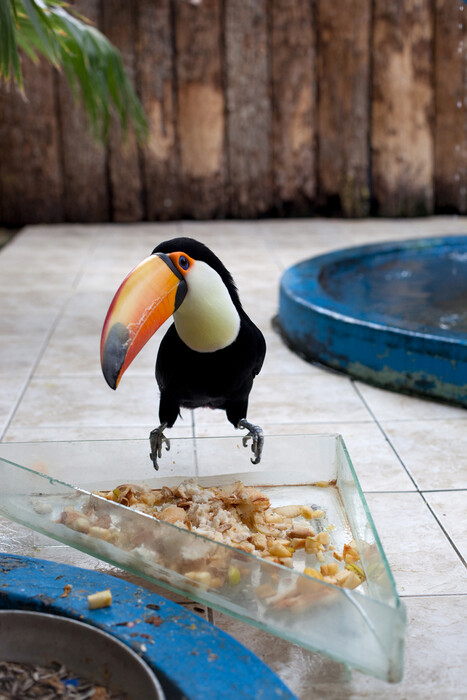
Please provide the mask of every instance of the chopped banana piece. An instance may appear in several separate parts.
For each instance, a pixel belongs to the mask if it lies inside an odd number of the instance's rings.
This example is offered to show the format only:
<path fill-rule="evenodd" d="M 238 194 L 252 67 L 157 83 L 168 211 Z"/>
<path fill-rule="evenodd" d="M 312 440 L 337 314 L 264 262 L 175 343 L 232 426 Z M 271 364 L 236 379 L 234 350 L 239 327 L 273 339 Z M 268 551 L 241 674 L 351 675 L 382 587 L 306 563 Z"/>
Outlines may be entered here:
<path fill-rule="evenodd" d="M 366 579 L 363 569 L 359 564 L 360 556 L 354 539 L 345 545 L 341 554 L 332 541 L 336 527 L 326 523 L 324 510 L 304 504 L 273 507 L 268 497 L 255 487 L 245 485 L 240 481 L 221 487 L 202 487 L 194 481 L 184 481 L 178 487 L 153 489 L 137 484 L 121 484 L 112 490 L 97 492 L 99 499 L 92 497 L 82 510 L 67 505 L 60 514 L 59 522 L 83 535 L 87 534 L 102 541 L 101 546 L 108 544 L 130 551 L 141 547 L 143 556 L 156 557 L 157 563 L 186 577 L 195 585 L 205 588 L 251 585 L 251 565 L 248 555 L 285 567 L 304 571 L 307 576 L 341 587 L 355 588 Z M 214 542 L 211 552 L 204 544 L 173 548 L 164 531 L 164 522 L 209 538 Z M 154 529 L 150 520 L 122 529 L 112 510 L 114 506 L 105 504 L 105 499 L 156 518 L 162 527 Z M 261 577 L 267 573 L 270 582 L 256 588 L 258 597 L 267 597 L 278 594 L 277 585 L 281 582 L 280 569 L 267 570 L 263 566 Z M 298 591 L 298 582 L 295 591 L 285 597 L 282 605 L 299 609 L 306 604 L 306 592 Z M 90 595 L 90 605 L 102 607 L 111 603 L 109 591 L 97 594 L 97 605 Z M 310 526 L 313 520 L 323 520 L 316 529 Z M 216 543 L 229 545 L 231 549 L 216 547 Z M 316 485 L 328 486 L 327 481 Z"/>
<path fill-rule="evenodd" d="M 316 535 L 316 540 L 321 544 L 329 544 L 329 536 L 327 532 L 326 531 L 322 531 Z"/>
<path fill-rule="evenodd" d="M 305 505 L 301 507 L 301 514 L 304 518 L 308 519 L 312 519 L 313 517 L 313 509 L 309 506 Z"/>
<path fill-rule="evenodd" d="M 110 589 L 106 589 L 87 596 L 88 603 L 89 609 L 99 609 L 105 607 L 109 607 L 112 603 L 112 597 Z"/>
<path fill-rule="evenodd" d="M 317 570 L 311 567 L 307 567 L 306 569 L 305 567 L 304 573 L 308 576 L 315 578 L 319 580 L 323 580 L 323 575 Z"/>
<path fill-rule="evenodd" d="M 275 542 L 269 547 L 269 551 L 271 555 L 276 556 L 282 558 L 288 558 L 293 556 L 293 553 L 290 548 L 286 547 L 285 545 L 280 542 Z"/>
<path fill-rule="evenodd" d="M 325 564 L 322 564 L 320 567 L 321 572 L 323 576 L 333 576 L 338 573 L 339 568 L 337 563 L 333 562 Z"/>
<path fill-rule="evenodd" d="M 273 509 L 275 512 L 287 518 L 293 518 L 297 517 L 301 515 L 303 506 L 295 505 L 291 505 L 287 506 L 281 506 Z"/>

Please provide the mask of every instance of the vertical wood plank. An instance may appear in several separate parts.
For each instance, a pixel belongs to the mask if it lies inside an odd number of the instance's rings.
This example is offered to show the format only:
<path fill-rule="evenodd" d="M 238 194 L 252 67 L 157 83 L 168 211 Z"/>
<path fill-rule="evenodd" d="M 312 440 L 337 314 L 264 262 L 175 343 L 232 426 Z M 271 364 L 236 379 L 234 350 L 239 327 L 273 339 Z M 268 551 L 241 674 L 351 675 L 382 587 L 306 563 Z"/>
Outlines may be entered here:
<path fill-rule="evenodd" d="M 178 218 L 180 211 L 179 184 L 179 164 L 175 126 L 176 122 L 174 74 L 174 53 L 171 0 L 138 0 L 135 4 L 137 24 L 136 41 L 138 71 L 137 78 L 140 96 L 149 124 L 149 140 L 142 150 L 143 185 L 145 193 L 148 220 L 164 220 Z"/>
<path fill-rule="evenodd" d="M 64 177 L 63 193 L 64 199 L 64 217 L 66 221 L 93 222 L 108 221 L 110 214 L 110 208 L 107 175 L 107 159 L 106 148 L 94 139 L 82 105 L 76 102 L 64 75 L 57 75 L 62 158 Z M 100 0 L 75 0 L 73 7 L 100 29 Z"/>
<path fill-rule="evenodd" d="M 225 16 L 224 21 L 226 60 L 227 146 L 230 198 L 230 213 L 233 217 L 246 218 L 264 214 L 271 209 L 273 200 L 272 193 L 271 120 L 270 81 L 268 58 L 268 43 L 267 0 L 225 0 Z"/>
<path fill-rule="evenodd" d="M 300 0 L 272 0 L 269 7 L 271 26 L 270 46 L 272 94 L 272 148 L 273 182 L 275 210 L 280 214 L 311 214 L 316 187 L 315 160 L 316 113 L 315 109 L 316 89 L 315 19 L 313 15 L 313 3 Z"/>
<path fill-rule="evenodd" d="M 372 128 L 372 159 L 373 193 L 375 201 L 375 213 L 388 216 L 405 216 L 429 214 L 433 212 L 434 196 L 433 188 L 434 172 L 433 112 L 434 106 L 433 79 L 433 26 L 432 5 L 430 0 L 406 0 L 403 4 L 397 0 L 374 0 Z"/>
<path fill-rule="evenodd" d="M 23 57 L 22 66 L 25 90 L 25 99 L 13 85 L 0 87 L 0 222 L 7 225 L 17 226 L 28 223 L 59 222 L 63 217 L 62 192 L 62 172 L 60 159 L 54 70 L 44 60 L 34 65 L 28 57 Z"/>
<path fill-rule="evenodd" d="M 220 0 L 205 0 L 197 6 L 182 0 L 177 0 L 175 6 L 176 10 L 175 33 L 177 65 L 177 85 L 178 131 L 180 153 L 181 207 L 182 215 L 197 218 L 212 218 L 226 216 L 225 166 L 225 107 L 222 80 L 221 49 L 221 23 Z"/>
<path fill-rule="evenodd" d="M 467 5 L 462 2 L 453 2 L 449 0 L 436 0 L 435 43 L 435 77 L 436 113 L 435 124 L 435 200 L 437 212 L 467 214 Z"/>
<path fill-rule="evenodd" d="M 109 140 L 109 170 L 111 193 L 112 217 L 115 222 L 129 222 L 142 220 L 145 214 L 143 204 L 141 169 L 137 141 L 132 129 L 123 139 L 120 126 L 115 122 L 111 128 Z M 125 0 L 103 0 L 102 4 L 103 14 L 103 32 L 107 37 L 121 52 L 125 68 L 134 85 L 135 69 L 135 28 L 133 3 Z"/>
<path fill-rule="evenodd" d="M 318 0 L 318 92 L 319 96 L 318 117 L 318 175 L 319 205 L 327 214 L 360 217 L 368 215 L 370 202 L 369 177 L 370 154 L 369 149 L 369 123 L 370 27 L 371 9 L 370 0 L 348 0 L 345 5 L 324 0 Z"/>

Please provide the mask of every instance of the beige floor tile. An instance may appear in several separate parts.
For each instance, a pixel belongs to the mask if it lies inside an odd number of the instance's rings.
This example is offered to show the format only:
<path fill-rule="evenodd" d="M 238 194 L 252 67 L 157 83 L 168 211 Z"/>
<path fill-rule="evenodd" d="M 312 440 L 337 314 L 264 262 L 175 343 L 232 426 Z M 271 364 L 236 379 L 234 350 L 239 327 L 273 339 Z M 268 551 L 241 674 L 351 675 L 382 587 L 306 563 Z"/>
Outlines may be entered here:
<path fill-rule="evenodd" d="M 265 360 L 261 374 L 274 374 L 278 375 L 285 374 L 299 374 L 312 373 L 316 375 L 323 375 L 327 370 L 316 366 L 304 360 L 297 354 L 291 351 L 275 332 L 270 327 L 264 326 L 262 328 L 265 338 L 267 347 Z"/>
<path fill-rule="evenodd" d="M 257 221 L 236 221 L 199 222 L 183 221 L 180 224 L 180 232 L 178 235 L 193 238 L 212 248 L 213 252 L 220 256 L 221 250 L 226 253 L 236 254 L 239 252 L 247 256 L 252 256 L 251 250 L 259 249 L 264 250 L 263 238 Z"/>
<path fill-rule="evenodd" d="M 294 434 L 338 434 L 342 435 L 361 486 L 365 492 L 382 491 L 415 491 L 415 486 L 376 423 L 372 422 L 357 423 L 343 422 L 331 423 L 275 424 L 265 423 L 262 427 L 267 440 L 267 435 L 288 435 L 292 441 Z"/>
<path fill-rule="evenodd" d="M 134 440 L 143 440 L 147 439 L 151 430 L 158 426 L 154 425 L 124 426 L 109 426 L 59 427 L 39 427 L 35 426 L 29 427 L 13 426 L 6 431 L 2 442 L 53 442 L 58 440 L 63 441 L 104 440 L 117 440 L 121 439 Z M 190 421 L 190 417 L 186 414 L 184 423 L 180 420 L 172 429 L 168 429 L 164 432 L 168 438 L 191 438 L 193 433 Z"/>
<path fill-rule="evenodd" d="M 467 603 L 467 597 L 460 596 L 410 598 L 405 601 L 408 615 L 404 678 L 400 684 L 389 684 L 356 671 L 347 674 L 345 667 L 317 653 L 304 650 L 231 618 L 216 612 L 214 620 L 217 625 L 243 643 L 273 669 L 300 700 L 348 700 L 380 700 L 425 700 L 441 696 L 453 700 L 462 700 L 465 696 L 465 651 L 467 643 L 467 635 L 462 613 Z"/>
<path fill-rule="evenodd" d="M 0 396 L 0 439 L 14 413 L 19 401 L 25 384 L 26 376 L 17 373 L 8 375 L 0 376 L 0 383 L 1 387 Z"/>
<path fill-rule="evenodd" d="M 116 292 L 120 285 L 129 273 L 141 260 L 142 258 L 128 259 L 125 255 L 117 261 L 113 260 L 104 260 L 93 258 L 92 262 L 88 264 L 79 279 L 76 286 L 77 291 L 98 290 L 107 290 L 112 294 Z"/>
<path fill-rule="evenodd" d="M 407 595 L 467 594 L 467 573 L 459 558 L 420 495 L 416 493 L 402 493 L 388 494 L 368 493 L 366 498 L 390 565 L 400 594 Z M 433 561 L 435 561 L 435 576 L 433 572 Z"/>
<path fill-rule="evenodd" d="M 304 372 L 285 374 L 268 373 L 267 368 L 255 380 L 249 399 L 248 420 L 263 426 L 267 425 L 269 431 L 273 433 L 275 424 L 284 424 L 295 425 L 300 433 L 303 424 L 335 422 L 368 422 L 372 418 L 354 390 L 348 378 L 328 372 L 307 363 L 303 363 Z M 205 429 L 211 434 L 226 435 L 235 434 L 226 419 L 224 410 L 196 409 L 194 416 L 197 434 L 201 435 Z"/>
<path fill-rule="evenodd" d="M 412 481 L 375 423 L 273 423 L 261 423 L 266 443 L 268 436 L 281 435 L 293 445 L 293 435 L 341 434 L 347 447 L 358 478 L 363 490 L 368 492 L 407 491 L 414 491 L 415 487 Z M 206 417 L 203 413 L 209 409 L 196 409 L 195 414 L 195 436 L 202 437 L 230 436 L 241 439 L 243 432 L 236 430 L 226 419 L 223 411 L 211 411 Z M 256 420 L 256 416 L 251 413 L 250 420 Z"/>
<path fill-rule="evenodd" d="M 387 698 L 393 700 L 425 700 L 443 694 L 454 700 L 464 691 L 465 631 L 460 611 L 467 599 L 455 594 L 467 592 L 465 573 L 456 553 L 419 494 L 409 492 L 414 488 L 391 445 L 423 489 L 466 488 L 466 462 L 462 450 L 467 422 L 465 410 L 395 394 L 358 383 L 358 393 L 349 379 L 307 364 L 288 350 L 271 328 L 271 318 L 277 311 L 281 270 L 298 261 L 342 247 L 446 233 L 467 233 L 467 217 L 437 217 L 411 220 L 330 221 L 326 219 L 274 221 L 185 222 L 164 224 L 39 226 L 26 228 L 0 253 L 0 287 L 2 291 L 2 336 L 10 341 L 1 359 L 0 430 L 10 418 L 27 376 L 44 349 L 41 344 L 64 306 L 64 311 L 3 440 L 16 441 L 145 439 L 157 422 L 158 391 L 153 373 L 162 328 L 135 360 L 115 393 L 106 386 L 99 367 L 99 337 L 108 305 L 123 277 L 161 241 L 184 235 L 206 242 L 235 276 L 245 309 L 266 335 L 269 355 L 252 391 L 248 418 L 262 425 L 266 434 L 342 433 L 360 479 L 401 593 L 408 595 L 435 594 L 431 597 L 406 599 L 409 617 L 405 681 L 393 687 L 355 672 L 350 679 L 340 665 L 231 620 L 228 630 L 260 655 L 301 698 Z M 148 583 L 70 548 L 53 545 L 24 528 L 0 519 L 0 535 L 4 550 L 29 555 L 35 546 L 37 556 L 105 571 L 148 587 Z M 456 545 L 466 551 L 463 492 L 426 493 L 426 498 Z M 242 433 L 229 424 L 223 412 L 200 409 L 194 412 L 195 435 L 235 435 L 240 446 Z M 185 410 L 167 437 L 191 437 L 192 413 Z M 170 473 L 174 453 L 163 454 L 160 473 Z M 436 576 L 427 575 L 427 566 L 436 551 Z M 385 440 L 374 422 L 372 412 L 381 423 L 392 445 Z"/>
<path fill-rule="evenodd" d="M 382 427 L 402 460 L 422 490 L 450 489 L 467 488 L 467 456 L 465 447 L 467 432 L 467 419 L 449 420 L 398 422 L 383 422 Z"/>
<path fill-rule="evenodd" d="M 138 223 L 113 223 L 101 224 L 92 226 L 93 239 L 105 245 L 110 249 L 123 245 L 127 246 L 138 245 L 138 241 L 144 241 L 146 246 L 154 248 L 158 241 L 170 239 L 181 235 L 181 226 L 180 222 L 140 222 Z M 129 241 L 130 238 L 134 240 Z"/>
<path fill-rule="evenodd" d="M 467 418 L 467 413 L 465 409 L 426 399 L 418 398 L 381 389 L 356 381 L 356 386 L 378 421 L 390 421 L 431 420 Z"/>
<path fill-rule="evenodd" d="M 34 535 L 33 531 L 0 515 L 0 552 L 6 553 L 26 555 L 31 555 L 34 545 Z"/>
<path fill-rule="evenodd" d="M 100 343 L 102 330 L 112 296 L 104 292 L 94 290 L 75 293 L 55 329 L 48 343 L 45 351 L 35 371 L 35 375 L 53 376 L 94 375 L 99 376 L 104 382 L 100 362 Z M 140 352 L 126 372 L 124 382 L 130 377 L 147 377 L 148 384 L 156 386 L 155 367 L 159 344 L 173 320 L 169 319 L 148 342 Z"/>
<path fill-rule="evenodd" d="M 52 290 L 13 290 L 9 292 L 2 292 L 1 299 L 1 312 L 2 324 L 0 334 L 0 340 L 3 345 L 4 335 L 13 334 L 25 336 L 45 333 L 51 328 L 64 304 L 64 297 Z"/>
<path fill-rule="evenodd" d="M 261 295 L 250 289 L 247 286 L 240 291 L 240 296 L 243 308 L 255 324 L 261 329 L 263 333 L 272 331 L 272 320 L 278 311 L 278 289 L 273 289 L 273 294 Z"/>
<path fill-rule="evenodd" d="M 67 235 L 60 235 L 58 240 L 51 236 L 48 245 L 44 245 L 44 241 L 32 235 L 26 236 L 20 233 L 11 244 L 4 249 L 0 258 L 0 288 L 10 291 L 16 290 L 23 291 L 27 289 L 35 292 L 51 289 L 56 289 L 57 293 L 72 288 L 77 281 L 92 249 L 92 244 L 87 236 L 70 239 Z"/>
<path fill-rule="evenodd" d="M 357 394 L 348 378 L 319 370 L 310 365 L 304 374 L 272 375 L 260 375 L 256 378 L 253 390 L 250 395 L 249 416 L 254 416 L 254 421 L 261 423 L 325 422 L 330 421 L 367 421 L 370 416 L 365 406 Z"/>
<path fill-rule="evenodd" d="M 424 495 L 442 525 L 463 557 L 467 560 L 467 490 L 462 491 L 454 491 L 432 492 L 425 493 Z"/>
<path fill-rule="evenodd" d="M 148 381 L 144 378 L 135 377 L 126 379 L 114 393 L 100 378 L 84 377 L 66 377 L 38 378 L 31 381 L 12 423 L 12 428 L 25 427 L 55 427 L 59 428 L 108 427 L 147 425 L 151 418 L 157 419 L 158 396 L 156 384 Z"/>
<path fill-rule="evenodd" d="M 38 358 L 43 351 L 47 340 L 47 331 L 30 334 L 6 333 L 2 334 L 0 346 L 0 376 L 2 379 L 13 373 L 20 375 L 25 379 L 31 373 Z"/>

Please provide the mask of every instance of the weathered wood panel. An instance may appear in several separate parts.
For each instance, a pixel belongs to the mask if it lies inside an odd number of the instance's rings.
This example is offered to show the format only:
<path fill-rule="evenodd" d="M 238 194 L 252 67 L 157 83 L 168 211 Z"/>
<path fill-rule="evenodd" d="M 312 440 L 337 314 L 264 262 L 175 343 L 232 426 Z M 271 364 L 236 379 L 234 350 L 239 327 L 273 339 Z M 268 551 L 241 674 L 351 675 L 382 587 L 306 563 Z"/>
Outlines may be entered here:
<path fill-rule="evenodd" d="M 136 138 L 131 129 L 122 141 L 121 127 L 115 122 L 111 128 L 109 138 L 109 172 L 111 192 L 112 219 L 117 222 L 125 222 L 138 221 L 145 218 L 140 160 Z M 102 23 L 103 32 L 108 38 L 121 52 L 127 73 L 134 82 L 135 74 L 135 33 L 134 4 L 125 0 L 103 0 L 102 5 L 103 14 Z"/>
<path fill-rule="evenodd" d="M 406 216 L 432 213 L 434 202 L 433 180 L 434 173 L 433 118 L 434 101 L 433 90 L 433 23 L 432 4 L 430 0 L 405 0 L 404 4 L 397 0 L 374 0 L 373 46 L 372 123 L 372 156 L 373 194 L 376 213 L 387 216 Z"/>
<path fill-rule="evenodd" d="M 23 57 L 22 66 L 26 98 L 13 86 L 0 85 L 0 221 L 7 225 L 19 225 L 31 222 L 57 222 L 63 220 L 62 177 L 54 71 L 44 60 L 34 65 L 28 57 Z"/>
<path fill-rule="evenodd" d="M 299 0 L 272 0 L 270 5 L 271 19 L 270 51 L 271 59 L 272 107 L 272 170 L 275 210 L 281 214 L 308 214 L 312 212 L 316 188 L 315 155 L 316 121 L 316 56 L 315 43 L 316 29 L 312 3 Z"/>
<path fill-rule="evenodd" d="M 182 215 L 198 218 L 209 218 L 225 216 L 227 208 L 225 182 L 225 109 L 222 79 L 221 48 L 221 10 L 220 0 L 205 0 L 199 5 L 190 4 L 182 0 L 176 0 L 175 43 L 177 62 L 177 79 L 178 135 L 180 152 L 181 204 Z"/>
<path fill-rule="evenodd" d="M 176 121 L 174 73 L 173 26 L 171 0 L 136 0 L 137 38 L 136 49 L 137 71 L 137 79 L 139 94 L 149 122 L 149 141 L 142 150 L 143 182 L 148 220 L 177 219 L 180 215 L 179 178 L 179 160 L 175 127 Z"/>
<path fill-rule="evenodd" d="M 230 204 L 229 208 L 231 216 L 242 218 L 254 217 L 268 212 L 272 208 L 271 139 L 271 122 L 270 79 L 268 61 L 268 21 L 266 0 L 225 0 L 225 16 L 224 23 L 226 58 L 227 146 Z"/>
<path fill-rule="evenodd" d="M 63 197 L 64 217 L 66 221 L 100 222 L 110 220 L 110 211 L 107 172 L 107 152 L 103 145 L 97 143 L 86 120 L 84 109 L 75 99 L 63 73 L 56 75 L 59 104 L 60 134 L 63 169 Z M 100 29 L 100 0 L 75 0 L 72 6 Z"/>
<path fill-rule="evenodd" d="M 448 0 L 436 0 L 435 43 L 435 178 L 436 205 L 437 211 L 467 213 L 467 31 L 467 7 L 465 3 Z"/>
<path fill-rule="evenodd" d="M 368 215 L 370 200 L 369 166 L 370 162 L 369 143 L 370 88 L 369 84 L 371 0 L 347 0 L 344 12 L 341 3 L 319 0 L 317 17 L 319 42 L 318 81 L 319 102 L 318 107 L 318 207 L 329 214 L 361 217 Z"/>
<path fill-rule="evenodd" d="M 14 225 L 45 221 L 104 221 L 174 220 L 183 217 L 203 218 L 325 214 L 364 216 L 370 213 L 387 216 L 428 214 L 434 211 L 467 213 L 467 5 L 461 0 L 350 0 L 343 4 L 312 0 L 155 0 L 73 0 L 78 9 L 97 23 L 122 52 L 149 121 L 149 141 L 139 148 L 132 132 L 123 142 L 114 124 L 107 148 L 94 143 L 82 114 L 61 77 L 45 63 L 35 66 L 25 57 L 26 101 L 13 89 L 0 88 L 0 223 Z"/>

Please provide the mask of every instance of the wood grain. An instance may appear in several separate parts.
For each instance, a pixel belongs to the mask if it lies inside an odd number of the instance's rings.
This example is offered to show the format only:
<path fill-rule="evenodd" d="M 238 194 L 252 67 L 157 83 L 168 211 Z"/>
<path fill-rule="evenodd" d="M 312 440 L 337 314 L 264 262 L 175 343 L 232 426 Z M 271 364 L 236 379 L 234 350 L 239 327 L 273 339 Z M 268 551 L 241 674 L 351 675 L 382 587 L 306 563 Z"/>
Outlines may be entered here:
<path fill-rule="evenodd" d="M 275 210 L 281 214 L 308 214 L 312 213 L 316 187 L 316 167 L 315 150 L 316 128 L 316 54 L 315 39 L 316 29 L 312 3 L 305 3 L 300 0 L 272 0 L 270 5 L 271 23 L 270 47 L 272 96 L 272 171 Z"/>
<path fill-rule="evenodd" d="M 108 154 L 111 197 L 112 220 L 118 222 L 126 222 L 139 221 L 145 218 L 142 181 L 139 152 L 135 135 L 131 130 L 122 139 L 122 130 L 115 119 L 110 130 Z M 121 51 L 125 68 L 130 78 L 134 83 L 135 73 L 135 32 L 134 9 L 133 3 L 122 0 L 103 0 L 102 5 L 103 12 L 102 25 L 104 34 Z"/>
<path fill-rule="evenodd" d="M 175 61 L 173 35 L 173 20 L 170 0 L 137 0 L 135 7 L 137 26 L 136 37 L 137 79 L 139 94 L 149 122 L 149 139 L 142 150 L 142 164 L 143 180 L 148 220 L 163 220 L 179 218 L 180 214 L 179 159 L 176 131 Z"/>
<path fill-rule="evenodd" d="M 225 216 L 227 203 L 225 183 L 226 178 L 225 161 L 225 107 L 222 77 L 221 34 L 221 0 L 205 0 L 197 5 L 178 0 L 175 5 L 176 11 L 175 32 L 177 81 L 178 133 L 180 153 L 180 182 L 182 215 L 197 218 L 212 218 Z"/>
<path fill-rule="evenodd" d="M 109 192 L 107 176 L 107 155 L 105 146 L 97 142 L 87 121 L 84 109 L 81 103 L 75 99 L 64 75 L 57 75 L 57 82 L 60 122 L 60 141 L 64 176 L 63 181 L 63 197 L 64 217 L 66 221 L 100 222 L 109 220 L 110 214 Z M 73 4 L 74 8 L 92 22 L 96 27 L 100 29 L 101 9 L 101 0 L 76 0 Z"/>
<path fill-rule="evenodd" d="M 266 0 L 225 0 L 225 44 L 226 58 L 225 62 L 227 117 L 227 154 L 230 202 L 230 216 L 244 218 L 264 215 L 273 205 L 272 187 L 271 116 L 270 83 L 268 56 L 268 21 Z"/>
<path fill-rule="evenodd" d="M 319 52 L 318 71 L 318 183 L 319 193 L 318 206 L 328 214 L 360 217 L 368 215 L 370 199 L 369 167 L 370 163 L 369 140 L 369 85 L 371 0 L 348 0 L 344 13 L 341 4 L 319 0 L 317 12 Z"/>
<path fill-rule="evenodd" d="M 372 108 L 372 158 L 373 194 L 376 213 L 385 216 L 407 216 L 433 213 L 434 203 L 434 152 L 433 115 L 434 105 L 433 78 L 433 26 L 432 5 L 430 0 L 406 0 L 403 4 L 397 0 L 374 0 Z"/>
<path fill-rule="evenodd" d="M 90 135 L 81 106 L 77 107 L 61 76 L 43 61 L 37 67 L 24 57 L 26 100 L 12 87 L 0 86 L 0 223 L 13 226 L 42 221 L 159 221 L 192 218 L 288 216 L 322 214 L 344 216 L 408 216 L 434 213 L 467 213 L 467 7 L 462 0 L 349 0 L 343 5 L 322 0 L 115 0 L 74 0 L 75 7 L 94 20 L 118 47 L 148 116 L 149 140 L 139 147 L 132 131 L 123 141 L 117 124 L 113 125 L 108 146 L 98 146 Z"/>
<path fill-rule="evenodd" d="M 29 223 L 52 222 L 62 221 L 64 216 L 63 201 L 63 176 L 61 164 L 54 70 L 44 60 L 34 65 L 28 57 L 23 57 L 22 64 L 24 83 L 24 96 L 12 85 L 0 87 L 0 221 L 5 225 L 17 226 Z"/>
<path fill-rule="evenodd" d="M 435 46 L 435 187 L 437 212 L 467 214 L 467 4 L 448 0 L 436 0 Z"/>

